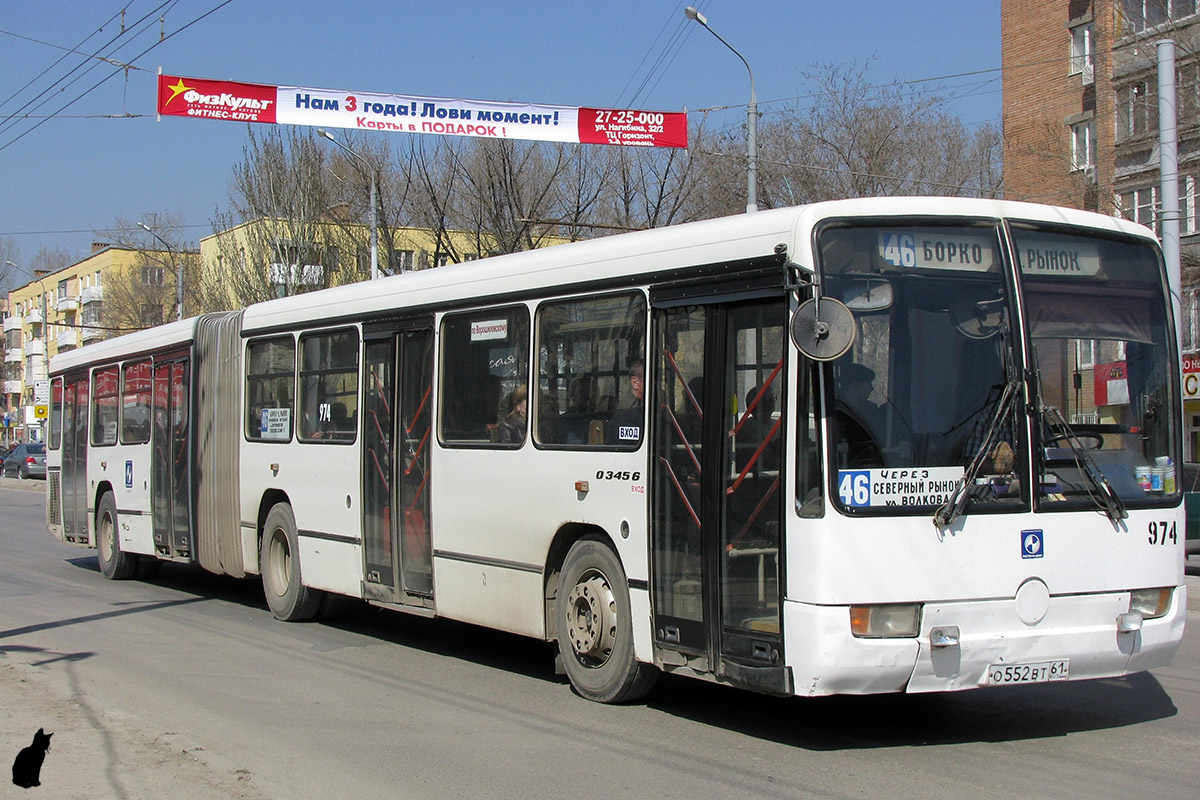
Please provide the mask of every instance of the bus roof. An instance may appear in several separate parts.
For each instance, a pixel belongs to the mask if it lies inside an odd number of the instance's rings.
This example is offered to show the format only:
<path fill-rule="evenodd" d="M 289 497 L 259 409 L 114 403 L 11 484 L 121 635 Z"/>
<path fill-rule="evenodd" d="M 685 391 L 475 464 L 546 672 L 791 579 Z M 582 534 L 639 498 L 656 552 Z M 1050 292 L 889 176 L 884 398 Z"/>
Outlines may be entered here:
<path fill-rule="evenodd" d="M 585 287 L 590 282 L 668 273 L 681 268 L 771 256 L 779 244 L 785 245 L 791 260 L 804 265 L 813 264 L 811 242 L 798 234 L 826 218 L 849 216 L 944 216 L 1027 219 L 1032 221 L 1084 225 L 1111 232 L 1154 237 L 1148 229 L 1122 219 L 1095 213 L 1020 202 L 966 198 L 922 197 L 889 197 L 832 201 L 676 225 L 489 258 L 300 294 L 248 306 L 243 321 L 243 331 L 249 333 L 303 326 L 322 319 L 333 321 L 383 314 L 401 308 L 435 308 L 466 299 L 486 300 L 519 294 L 536 295 L 536 288 Z"/>
<path fill-rule="evenodd" d="M 778 245 L 785 245 L 790 259 L 805 266 L 813 264 L 812 241 L 801 234 L 825 219 L 844 217 L 935 216 L 1007 219 L 1078 225 L 1155 240 L 1151 230 L 1123 219 L 1090 212 L 1015 201 L 920 196 L 848 199 L 757 212 L 612 236 L 385 277 L 253 304 L 245 309 L 242 324 L 243 333 L 291 329 L 321 323 L 384 315 L 407 308 L 437 309 L 468 299 L 479 300 L 537 294 L 537 286 L 549 292 L 575 286 L 585 293 L 589 284 L 599 281 L 635 283 L 638 276 L 667 275 L 681 268 L 772 256 Z M 120 336 L 53 356 L 50 373 L 57 374 L 88 364 L 121 358 L 193 341 L 198 317 Z"/>

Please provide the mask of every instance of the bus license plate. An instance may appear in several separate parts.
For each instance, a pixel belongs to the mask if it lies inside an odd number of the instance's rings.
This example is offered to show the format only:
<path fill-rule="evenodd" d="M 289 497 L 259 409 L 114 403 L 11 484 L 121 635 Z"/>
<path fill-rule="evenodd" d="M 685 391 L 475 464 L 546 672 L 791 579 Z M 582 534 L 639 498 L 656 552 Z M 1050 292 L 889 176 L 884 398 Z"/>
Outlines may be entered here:
<path fill-rule="evenodd" d="M 1065 680 L 1069 678 L 1069 659 L 1032 663 L 996 664 L 988 666 L 988 685 L 1010 685 Z"/>

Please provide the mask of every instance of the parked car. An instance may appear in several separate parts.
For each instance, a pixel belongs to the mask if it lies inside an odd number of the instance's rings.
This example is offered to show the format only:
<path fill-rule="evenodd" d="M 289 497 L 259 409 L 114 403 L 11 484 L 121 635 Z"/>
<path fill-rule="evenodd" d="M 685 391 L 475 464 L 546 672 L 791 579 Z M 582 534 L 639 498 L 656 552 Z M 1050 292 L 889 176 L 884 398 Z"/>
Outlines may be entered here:
<path fill-rule="evenodd" d="M 3 461 L 2 474 L 6 477 L 16 477 L 23 479 L 34 477 L 46 478 L 46 454 L 45 445 L 41 443 L 25 443 L 17 446 Z"/>

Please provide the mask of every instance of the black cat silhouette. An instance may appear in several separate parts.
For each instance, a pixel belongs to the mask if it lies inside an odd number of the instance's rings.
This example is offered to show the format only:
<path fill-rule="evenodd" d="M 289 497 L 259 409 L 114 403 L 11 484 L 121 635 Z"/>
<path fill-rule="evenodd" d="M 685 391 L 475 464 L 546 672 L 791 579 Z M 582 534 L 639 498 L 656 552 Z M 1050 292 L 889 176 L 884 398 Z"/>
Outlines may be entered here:
<path fill-rule="evenodd" d="M 40 786 L 40 772 L 46 753 L 50 746 L 50 739 L 53 734 L 46 734 L 40 727 L 33 739 L 33 743 L 19 752 L 13 763 L 12 771 L 14 784 L 20 787 L 27 788 Z"/>

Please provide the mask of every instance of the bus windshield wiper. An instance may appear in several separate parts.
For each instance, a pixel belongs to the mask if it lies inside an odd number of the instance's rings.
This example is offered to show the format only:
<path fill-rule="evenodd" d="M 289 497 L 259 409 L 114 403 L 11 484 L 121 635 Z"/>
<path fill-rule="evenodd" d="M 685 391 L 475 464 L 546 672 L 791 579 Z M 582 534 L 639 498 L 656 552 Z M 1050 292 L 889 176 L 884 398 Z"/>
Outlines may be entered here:
<path fill-rule="evenodd" d="M 1099 496 L 1088 494 L 1115 524 L 1129 515 L 1122 500 L 1099 468 L 1095 461 L 1077 442 L 1077 435 L 1067 422 L 1058 408 L 1054 406 L 1045 406 L 1043 410 L 1044 416 L 1051 428 L 1055 428 L 1055 438 L 1066 441 L 1081 471 L 1097 491 Z"/>
<path fill-rule="evenodd" d="M 1013 380 L 1007 383 L 998 401 L 985 435 L 981 443 L 946 502 L 934 513 L 934 523 L 940 527 L 948 526 L 963 513 L 970 496 L 969 488 L 973 485 L 980 470 L 994 446 L 1002 428 L 1002 422 L 1009 413 L 1018 395 L 1022 385 L 1021 381 Z"/>

